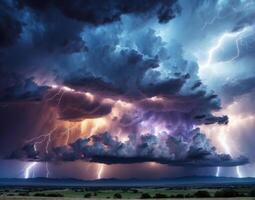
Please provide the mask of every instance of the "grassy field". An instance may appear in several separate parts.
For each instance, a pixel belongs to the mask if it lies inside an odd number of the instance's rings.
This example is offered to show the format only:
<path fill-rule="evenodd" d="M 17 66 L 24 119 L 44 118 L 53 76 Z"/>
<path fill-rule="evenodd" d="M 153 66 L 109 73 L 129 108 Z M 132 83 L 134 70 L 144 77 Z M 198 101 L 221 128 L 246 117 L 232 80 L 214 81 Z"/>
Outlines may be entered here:
<path fill-rule="evenodd" d="M 76 198 L 60 197 L 0 197 L 1 200 L 47 200 L 45 199 L 54 200 L 80 200 L 85 198 Z M 234 198 L 192 198 L 192 200 L 204 200 L 208 199 L 213 200 L 227 200 L 232 199 Z M 235 197 L 234 199 L 237 200 L 254 200 L 255 198 L 253 197 Z M 173 200 L 178 200 L 181 198 L 170 198 L 169 199 Z M 165 198 L 167 199 L 168 199 L 168 198 Z"/>
<path fill-rule="evenodd" d="M 227 188 L 223 189 L 217 188 L 131 188 L 111 189 L 89 188 L 24 188 L 0 188 L 0 199 L 6 199 L 10 200 L 15 199 L 30 199 L 30 200 L 34 199 L 38 200 L 43 199 L 82 199 L 86 198 L 101 199 L 113 199 L 111 198 L 120 199 L 144 199 L 155 198 L 153 199 L 164 198 L 174 199 L 187 198 L 198 199 L 201 197 L 209 197 L 213 200 L 216 195 L 218 200 L 222 198 L 219 197 L 240 197 L 239 199 L 255 199 L 254 194 L 255 189 L 250 187 L 241 187 L 239 188 Z"/>

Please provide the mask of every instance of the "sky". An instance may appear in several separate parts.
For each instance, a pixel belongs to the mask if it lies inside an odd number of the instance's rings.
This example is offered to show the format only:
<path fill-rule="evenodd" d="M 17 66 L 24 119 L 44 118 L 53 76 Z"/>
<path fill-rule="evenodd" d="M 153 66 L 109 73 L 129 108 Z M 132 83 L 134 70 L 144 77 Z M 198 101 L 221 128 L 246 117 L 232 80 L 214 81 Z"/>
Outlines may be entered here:
<path fill-rule="evenodd" d="M 160 0 L 156 1 L 148 0 L 65 0 L 61 1 L 55 0 L 36 1 L 30 0 L 1 0 L 0 5 L 0 172 L 0 178 L 31 178 L 35 177 L 91 179 L 110 178 L 137 178 L 154 179 L 166 177 L 205 176 L 254 177 L 255 107 L 253 101 L 255 94 L 255 61 L 255 0 Z"/>

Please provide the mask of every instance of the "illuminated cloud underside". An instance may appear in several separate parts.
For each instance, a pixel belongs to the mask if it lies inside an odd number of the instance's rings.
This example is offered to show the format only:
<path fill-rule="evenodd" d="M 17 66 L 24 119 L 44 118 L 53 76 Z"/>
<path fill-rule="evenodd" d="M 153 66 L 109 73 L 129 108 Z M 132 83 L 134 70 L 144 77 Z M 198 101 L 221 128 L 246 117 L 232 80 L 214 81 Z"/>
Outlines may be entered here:
<path fill-rule="evenodd" d="M 23 174 L 27 178 L 31 176 L 32 169 L 38 167 L 38 162 L 45 162 L 47 178 L 50 174 L 48 163 L 67 162 L 79 160 L 98 163 L 97 178 L 101 178 L 106 164 L 124 164 L 150 162 L 183 167 L 191 166 L 200 167 L 236 166 L 247 164 L 248 160 L 253 160 L 249 150 L 239 151 L 234 148 L 234 142 L 230 142 L 228 130 L 234 122 L 240 124 L 243 118 L 236 120 L 227 108 L 235 101 L 244 107 L 247 103 L 246 99 L 253 99 L 254 71 L 251 66 L 254 51 L 252 37 L 254 33 L 254 3 L 248 0 L 242 1 L 236 0 L 230 3 L 226 1 L 158 1 L 137 3 L 136 1 L 111 1 L 107 2 L 91 1 L 89 8 L 80 0 L 74 6 L 70 0 L 62 4 L 52 1 L 37 4 L 29 0 L 22 0 L 19 7 L 5 0 L 0 8 L 3 14 L 0 18 L 1 27 L 8 27 L 8 34 L 3 34 L 7 29 L 0 29 L 3 36 L 0 40 L 0 47 L 4 52 L 1 62 L 0 98 L 2 110 L 20 107 L 28 109 L 42 106 L 42 113 L 32 119 L 38 122 L 39 130 L 19 130 L 27 132 L 27 136 L 14 132 L 18 141 L 14 148 L 6 147 L 4 158 L 31 161 Z M 236 167 L 237 176 L 242 177 L 240 168 Z M 225 170 L 217 168 L 216 175 Z M 236 128 L 231 134 L 236 137 Z M 217 127 L 213 133 L 210 128 Z M 254 109 L 249 103 L 249 108 Z"/>

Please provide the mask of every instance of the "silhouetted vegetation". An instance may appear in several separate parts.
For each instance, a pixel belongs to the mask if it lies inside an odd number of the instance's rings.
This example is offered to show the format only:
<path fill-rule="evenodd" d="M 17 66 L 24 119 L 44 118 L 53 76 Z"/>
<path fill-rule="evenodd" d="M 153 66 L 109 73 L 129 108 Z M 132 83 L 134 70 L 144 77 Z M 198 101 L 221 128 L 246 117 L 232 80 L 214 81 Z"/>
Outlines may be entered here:
<path fill-rule="evenodd" d="M 84 198 L 91 198 L 92 194 L 90 193 L 86 193 L 84 196 Z"/>
<path fill-rule="evenodd" d="M 217 197 L 238 197 L 240 195 L 237 191 L 233 189 L 227 188 L 228 189 L 224 189 L 217 191 L 216 191 L 214 196 Z"/>
<path fill-rule="evenodd" d="M 47 193 L 49 194 L 41 193 L 35 193 L 34 196 L 41 197 L 64 197 L 64 195 L 59 193 Z"/>
<path fill-rule="evenodd" d="M 21 196 L 29 196 L 29 193 L 27 192 L 19 192 L 18 195 Z"/>
<path fill-rule="evenodd" d="M 115 193 L 113 197 L 117 199 L 121 199 L 122 197 L 123 196 L 119 193 Z"/>
<path fill-rule="evenodd" d="M 165 194 L 157 193 L 154 195 L 154 198 L 167 198 L 169 197 Z"/>
<path fill-rule="evenodd" d="M 59 193 L 51 193 L 47 194 L 47 197 L 64 197 L 64 195 Z"/>
<path fill-rule="evenodd" d="M 148 199 L 152 197 L 147 193 L 142 193 L 140 197 L 140 199 Z"/>
<path fill-rule="evenodd" d="M 249 197 L 255 197 L 255 189 L 251 190 L 248 194 Z"/>
<path fill-rule="evenodd" d="M 17 188 L 11 187 L 10 188 L 6 187 L 0 188 L 0 196 L 15 196 L 15 198 L 19 196 L 20 200 L 26 197 L 45 197 L 45 199 L 48 197 L 60 197 L 67 196 L 71 198 L 73 197 L 84 198 L 91 198 L 120 199 L 124 198 L 133 199 L 153 199 L 176 198 L 204 198 L 217 197 L 221 198 L 246 197 L 255 197 L 255 186 L 230 186 L 222 188 L 218 187 L 214 187 L 204 188 L 206 187 L 194 188 L 191 187 L 187 188 L 172 188 L 171 190 L 168 188 L 155 188 L 151 187 L 139 188 L 126 188 L 122 189 L 121 187 L 115 188 L 101 188 L 97 187 L 89 188 L 68 188 L 40 187 L 36 188 L 18 187 Z"/>
<path fill-rule="evenodd" d="M 138 193 L 138 191 L 139 190 L 135 189 L 130 190 L 134 193 Z"/>
<path fill-rule="evenodd" d="M 184 195 L 182 194 L 178 194 L 174 197 L 177 198 L 184 198 Z"/>
<path fill-rule="evenodd" d="M 209 192 L 204 190 L 201 190 L 194 193 L 194 195 L 195 197 L 202 198 L 210 197 L 210 193 Z"/>

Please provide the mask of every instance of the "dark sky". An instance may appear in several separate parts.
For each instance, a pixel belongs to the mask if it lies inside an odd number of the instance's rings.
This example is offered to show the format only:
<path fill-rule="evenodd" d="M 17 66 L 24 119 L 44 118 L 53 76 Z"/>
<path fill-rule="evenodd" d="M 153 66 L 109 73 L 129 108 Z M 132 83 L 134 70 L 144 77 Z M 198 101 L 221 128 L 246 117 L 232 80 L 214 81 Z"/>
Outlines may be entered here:
<path fill-rule="evenodd" d="M 57 177 L 69 177 L 89 179 L 104 178 L 155 178 L 197 175 L 236 176 L 254 176 L 254 136 L 255 108 L 253 103 L 255 78 L 254 55 L 254 31 L 255 3 L 251 0 L 219 0 L 215 1 L 199 0 L 190 1 L 182 0 L 105 0 L 47 0 L 43 1 L 25 0 L 1 0 L 0 5 L 0 155 L 0 177 L 34 177 L 38 176 Z"/>

